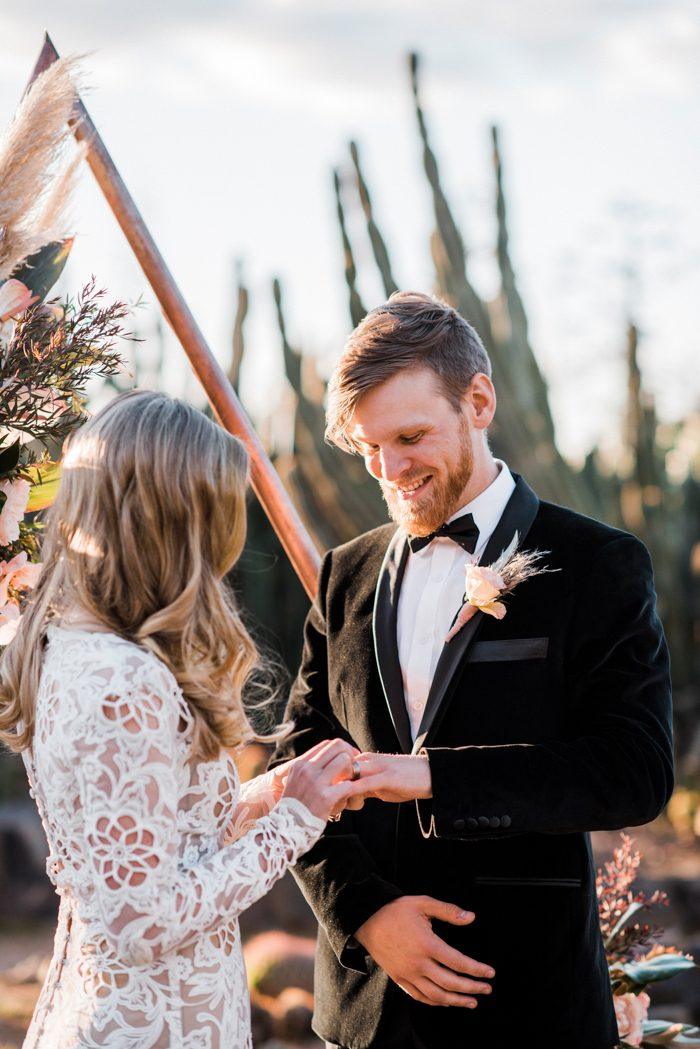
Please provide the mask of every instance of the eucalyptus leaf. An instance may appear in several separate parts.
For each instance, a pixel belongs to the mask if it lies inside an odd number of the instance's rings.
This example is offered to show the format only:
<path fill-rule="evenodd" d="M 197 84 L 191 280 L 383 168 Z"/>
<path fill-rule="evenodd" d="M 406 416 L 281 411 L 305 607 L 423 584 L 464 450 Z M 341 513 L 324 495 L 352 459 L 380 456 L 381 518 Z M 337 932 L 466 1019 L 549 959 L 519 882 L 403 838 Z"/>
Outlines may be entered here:
<path fill-rule="evenodd" d="M 666 1046 L 672 1049 L 691 1049 L 691 1047 L 700 1047 L 700 1030 L 697 1026 L 658 1019 L 644 1021 L 642 1046 Z"/>
<path fill-rule="evenodd" d="M 619 964 L 615 966 L 615 971 L 621 971 L 630 982 L 639 987 L 643 987 L 650 983 L 668 979 L 682 972 L 696 967 L 694 961 L 681 955 L 669 954 L 659 954 L 648 960 L 644 959 L 639 961 Z"/>

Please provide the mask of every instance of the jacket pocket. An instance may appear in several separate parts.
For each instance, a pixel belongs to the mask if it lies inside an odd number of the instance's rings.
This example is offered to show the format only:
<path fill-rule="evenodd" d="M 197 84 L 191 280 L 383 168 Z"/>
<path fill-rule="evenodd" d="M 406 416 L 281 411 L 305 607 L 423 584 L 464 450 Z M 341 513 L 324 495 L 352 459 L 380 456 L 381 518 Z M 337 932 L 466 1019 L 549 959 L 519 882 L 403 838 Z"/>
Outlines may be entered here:
<path fill-rule="evenodd" d="M 476 885 L 512 886 L 516 887 L 521 886 L 553 887 L 570 888 L 580 888 L 583 880 L 579 877 L 564 878 L 530 877 L 486 876 L 475 876 L 474 881 Z"/>
<path fill-rule="evenodd" d="M 483 641 L 477 641 L 472 644 L 467 655 L 467 662 L 477 662 L 508 661 L 534 659 L 543 659 L 547 656 L 549 637 L 540 637 Z"/>

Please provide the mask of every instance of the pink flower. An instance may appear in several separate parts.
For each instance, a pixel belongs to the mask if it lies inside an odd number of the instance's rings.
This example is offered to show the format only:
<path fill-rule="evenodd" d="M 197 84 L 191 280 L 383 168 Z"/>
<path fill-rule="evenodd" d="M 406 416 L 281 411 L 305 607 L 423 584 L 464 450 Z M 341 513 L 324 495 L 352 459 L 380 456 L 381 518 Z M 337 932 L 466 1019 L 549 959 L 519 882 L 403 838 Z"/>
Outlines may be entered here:
<path fill-rule="evenodd" d="M 629 1045 L 637 1046 L 641 1044 L 643 1033 L 643 1022 L 647 1017 L 650 1000 L 649 995 L 642 991 L 639 995 L 629 993 L 614 996 L 613 1000 L 620 1039 L 626 1041 Z"/>
<path fill-rule="evenodd" d="M 0 286 L 0 323 L 20 315 L 33 303 L 39 300 L 28 287 L 16 279 L 10 279 Z"/>
<path fill-rule="evenodd" d="M 0 561 L 0 611 L 3 610 L 9 599 L 9 587 L 12 586 L 14 590 L 31 589 L 36 585 L 42 567 L 41 563 L 29 562 L 26 550 L 15 555 L 9 562 Z"/>
<path fill-rule="evenodd" d="M 27 506 L 31 486 L 29 482 L 21 478 L 13 481 L 0 481 L 0 490 L 7 496 L 0 512 L 0 546 L 4 546 L 19 539 L 19 524 L 23 517 Z"/>
<path fill-rule="evenodd" d="M 0 608 L 0 646 L 7 645 L 12 640 L 16 633 L 20 618 L 20 611 L 16 602 L 7 602 L 4 606 Z"/>

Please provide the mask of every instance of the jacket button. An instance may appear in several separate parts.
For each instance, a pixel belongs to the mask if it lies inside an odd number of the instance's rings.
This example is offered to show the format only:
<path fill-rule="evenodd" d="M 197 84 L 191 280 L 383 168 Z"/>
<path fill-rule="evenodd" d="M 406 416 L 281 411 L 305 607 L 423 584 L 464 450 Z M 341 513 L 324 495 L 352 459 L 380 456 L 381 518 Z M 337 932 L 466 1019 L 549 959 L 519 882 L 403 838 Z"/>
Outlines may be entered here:
<path fill-rule="evenodd" d="M 501 821 L 499 817 L 494 816 L 490 818 L 489 824 L 490 828 L 495 829 L 499 828 L 501 825 Z"/>
<path fill-rule="evenodd" d="M 465 828 L 465 820 L 461 818 L 456 818 L 453 823 L 454 830 L 460 831 Z"/>
<path fill-rule="evenodd" d="M 476 819 L 472 817 L 468 817 L 466 822 L 468 830 L 475 830 L 479 827 Z"/>
<path fill-rule="evenodd" d="M 510 827 L 512 821 L 510 815 L 505 815 L 501 817 L 500 821 L 502 828 L 506 828 Z"/>
<path fill-rule="evenodd" d="M 478 825 L 483 829 L 489 828 L 490 822 L 489 818 L 485 816 L 478 816 Z"/>

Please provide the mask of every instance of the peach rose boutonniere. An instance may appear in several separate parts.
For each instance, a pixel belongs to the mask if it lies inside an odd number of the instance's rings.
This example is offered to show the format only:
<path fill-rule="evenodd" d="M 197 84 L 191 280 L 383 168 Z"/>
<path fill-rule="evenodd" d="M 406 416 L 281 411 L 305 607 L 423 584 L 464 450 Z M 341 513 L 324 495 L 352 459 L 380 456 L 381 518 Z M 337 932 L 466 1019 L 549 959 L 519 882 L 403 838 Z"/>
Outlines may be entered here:
<path fill-rule="evenodd" d="M 536 575 L 558 570 L 544 567 L 540 562 L 547 551 L 518 551 L 519 536 L 516 532 L 511 542 L 496 561 L 487 566 L 469 562 L 466 568 L 464 602 L 445 641 L 450 642 L 474 615 L 480 611 L 500 620 L 505 616 L 507 610 L 505 604 L 499 599 L 511 593 L 522 582 Z"/>

